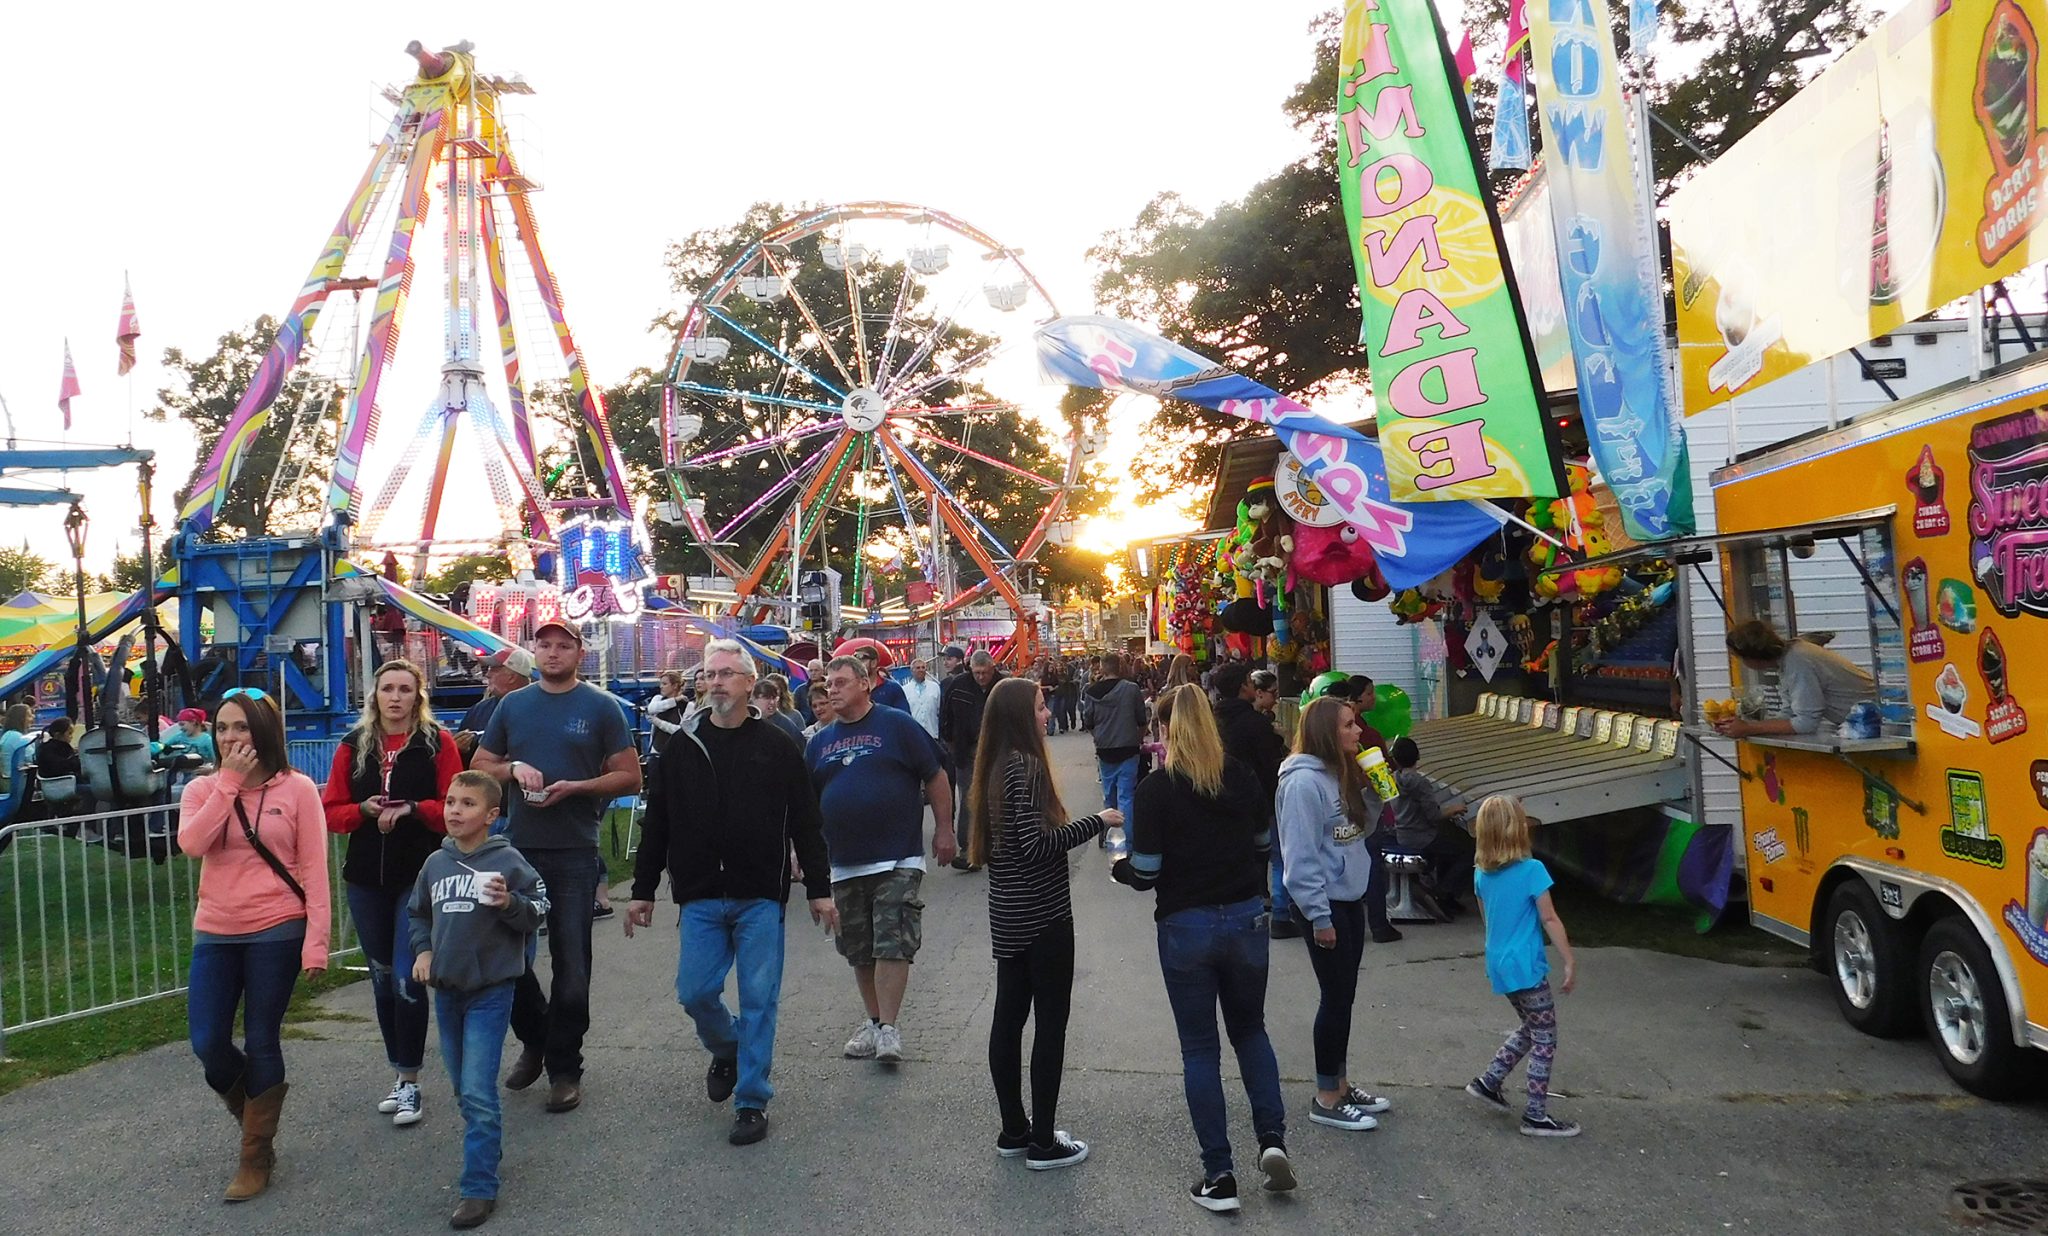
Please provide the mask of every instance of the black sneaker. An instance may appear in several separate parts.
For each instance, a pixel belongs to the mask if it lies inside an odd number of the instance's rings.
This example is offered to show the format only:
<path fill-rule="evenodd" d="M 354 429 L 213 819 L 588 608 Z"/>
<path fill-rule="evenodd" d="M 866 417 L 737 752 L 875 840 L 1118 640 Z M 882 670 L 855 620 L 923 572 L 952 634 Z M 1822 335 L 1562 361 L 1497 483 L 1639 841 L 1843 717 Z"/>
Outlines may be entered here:
<path fill-rule="evenodd" d="M 1298 1182 L 1283 1144 L 1276 1141 L 1262 1147 L 1259 1159 L 1259 1166 L 1264 1177 L 1263 1188 L 1269 1192 L 1285 1192 L 1293 1190 Z"/>
<path fill-rule="evenodd" d="M 1024 1157 L 1030 1145 L 1030 1136 L 1028 1131 L 1020 1134 L 1000 1133 L 996 1141 L 996 1149 L 999 1157 L 1006 1158 Z"/>
<path fill-rule="evenodd" d="M 1465 1093 L 1503 1112 L 1510 1110 L 1510 1105 L 1499 1089 L 1488 1085 L 1484 1078 L 1474 1078 L 1464 1086 Z"/>
<path fill-rule="evenodd" d="M 1368 1114 L 1377 1115 L 1390 1111 L 1391 1101 L 1385 1097 L 1372 1095 L 1353 1085 L 1347 1091 L 1342 1102 L 1359 1108 Z"/>
<path fill-rule="evenodd" d="M 608 902 L 600 905 L 594 905 L 592 913 L 593 921 L 608 919 L 614 916 L 615 912 L 614 906 Z"/>
<path fill-rule="evenodd" d="M 746 1145 L 756 1143 L 764 1139 L 768 1131 L 767 1118 L 762 1110 L 754 1108 L 739 1108 L 736 1113 L 734 1125 L 728 1139 L 731 1145 Z"/>
<path fill-rule="evenodd" d="M 1300 926 L 1291 915 L 1276 915 L 1272 918 L 1269 928 L 1269 938 L 1273 940 L 1288 940 L 1300 938 L 1303 934 Z"/>
<path fill-rule="evenodd" d="M 1564 1121 L 1547 1114 L 1542 1116 L 1533 1117 L 1525 1115 L 1521 1122 L 1520 1131 L 1524 1136 L 1555 1138 L 1568 1138 L 1578 1136 L 1581 1131 L 1580 1126 L 1574 1122 Z"/>
<path fill-rule="evenodd" d="M 1238 1212 L 1241 1208 L 1237 1183 L 1232 1173 L 1226 1172 L 1216 1177 L 1202 1180 L 1191 1188 L 1190 1195 L 1195 1204 L 1214 1213 Z"/>
<path fill-rule="evenodd" d="M 1397 942 L 1403 938 L 1403 933 L 1389 925 L 1388 927 L 1374 930 L 1371 934 L 1372 941 L 1377 944 L 1385 944 Z"/>
<path fill-rule="evenodd" d="M 1090 1150 L 1086 1142 L 1071 1138 L 1065 1131 L 1057 1131 L 1050 1146 L 1031 1146 L 1027 1152 L 1027 1169 L 1035 1171 L 1053 1170 L 1076 1165 L 1086 1160 Z"/>
<path fill-rule="evenodd" d="M 737 1077 L 737 1059 L 714 1059 L 706 1072 L 705 1081 L 707 1097 L 712 1102 L 721 1103 L 730 1098 L 735 1089 Z"/>

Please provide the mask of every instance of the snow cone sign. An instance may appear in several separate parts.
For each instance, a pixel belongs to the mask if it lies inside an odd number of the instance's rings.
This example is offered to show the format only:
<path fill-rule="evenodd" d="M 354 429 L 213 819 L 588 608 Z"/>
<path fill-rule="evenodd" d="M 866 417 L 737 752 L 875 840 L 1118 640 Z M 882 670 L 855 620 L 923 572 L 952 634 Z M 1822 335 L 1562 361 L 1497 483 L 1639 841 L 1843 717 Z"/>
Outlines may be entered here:
<path fill-rule="evenodd" d="M 1366 346 L 1391 496 L 1397 502 L 1516 497 L 1556 498 L 1565 492 L 1528 336 L 1493 208 L 1480 183 L 1460 99 L 1431 0 L 1348 0 L 1342 29 L 1337 109 L 1339 179 L 1362 305 L 1361 343 Z"/>
<path fill-rule="evenodd" d="M 1968 451 L 1970 464 L 1968 521 L 1972 572 L 1992 605 L 2004 617 L 2048 616 L 2048 405 L 1989 420 L 1972 428 Z"/>

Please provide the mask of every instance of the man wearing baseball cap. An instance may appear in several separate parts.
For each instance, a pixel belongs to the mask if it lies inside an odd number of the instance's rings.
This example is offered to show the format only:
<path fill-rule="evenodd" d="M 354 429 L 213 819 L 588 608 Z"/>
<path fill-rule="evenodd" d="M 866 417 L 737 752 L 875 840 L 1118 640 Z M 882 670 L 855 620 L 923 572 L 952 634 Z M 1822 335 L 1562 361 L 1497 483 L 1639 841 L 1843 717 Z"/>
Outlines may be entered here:
<path fill-rule="evenodd" d="M 550 619 L 535 630 L 532 653 L 540 678 L 533 688 L 516 690 L 500 699 L 476 752 L 473 768 L 511 783 L 509 838 L 549 889 L 548 936 L 553 974 L 551 991 L 544 995 L 530 967 L 515 987 L 512 1028 L 524 1049 L 505 1081 L 509 1089 L 525 1089 L 545 1070 L 551 1082 L 547 1111 L 566 1112 L 581 1104 L 582 1044 L 589 1024 L 592 912 L 602 866 L 597 847 L 601 813 L 612 798 L 640 793 L 641 775 L 633 738 L 621 707 L 609 694 L 577 677 L 583 652 L 581 634 L 572 624 Z"/>
<path fill-rule="evenodd" d="M 481 735 L 486 729 L 502 698 L 530 682 L 535 668 L 532 654 L 515 646 L 508 646 L 480 659 L 485 672 L 485 696 L 466 711 L 456 729 Z"/>

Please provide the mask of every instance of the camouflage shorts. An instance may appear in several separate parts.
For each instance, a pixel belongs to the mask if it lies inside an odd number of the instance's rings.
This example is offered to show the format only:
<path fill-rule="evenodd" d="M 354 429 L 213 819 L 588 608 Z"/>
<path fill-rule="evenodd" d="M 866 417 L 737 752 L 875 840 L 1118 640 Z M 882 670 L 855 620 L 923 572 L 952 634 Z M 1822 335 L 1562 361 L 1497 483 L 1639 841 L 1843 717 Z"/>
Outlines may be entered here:
<path fill-rule="evenodd" d="M 924 906 L 919 897 L 923 871 L 901 868 L 874 875 L 863 876 L 835 883 L 831 888 L 840 919 L 837 946 L 842 955 L 855 967 L 868 966 L 879 960 L 913 961 L 921 943 L 921 917 Z"/>

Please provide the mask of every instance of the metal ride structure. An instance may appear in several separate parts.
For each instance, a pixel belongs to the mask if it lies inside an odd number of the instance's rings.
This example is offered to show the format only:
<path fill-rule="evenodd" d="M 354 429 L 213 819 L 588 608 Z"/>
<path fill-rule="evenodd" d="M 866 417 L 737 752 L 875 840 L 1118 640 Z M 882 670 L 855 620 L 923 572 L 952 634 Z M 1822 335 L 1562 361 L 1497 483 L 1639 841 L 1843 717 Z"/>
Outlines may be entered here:
<path fill-rule="evenodd" d="M 430 553 L 503 553 L 516 570 L 531 569 L 557 546 L 565 517 L 631 520 L 631 494 L 600 396 L 590 381 L 541 246 L 529 195 L 538 187 L 522 172 L 505 124 L 505 97 L 532 93 L 522 79 L 480 75 L 467 42 L 434 53 L 415 42 L 406 49 L 420 65 L 415 81 L 386 93 L 397 108 L 382 139 L 180 514 L 188 533 L 208 528 L 280 391 L 306 352 L 320 314 L 333 292 L 376 289 L 368 335 L 351 351 L 339 445 L 328 486 L 327 507 L 338 523 L 356 523 L 349 547 L 359 554 L 410 553 L 415 576 L 425 573 Z M 381 384 L 397 350 L 416 265 L 414 245 L 437 194 L 445 215 L 445 350 L 440 381 L 400 459 L 364 504 L 362 465 L 379 429 Z M 540 478 L 515 299 L 515 275 L 524 275 L 567 369 L 567 398 L 577 429 L 575 447 L 587 493 L 557 501 L 549 497 Z M 458 436 L 462 423 L 470 425 L 502 531 L 495 539 L 462 541 L 439 535 Z M 479 299 L 488 284 L 508 405 L 500 410 L 486 386 Z M 349 278 L 350 255 L 363 251 L 372 221 L 389 218 L 388 242 L 374 275 Z M 411 529 L 397 526 L 398 501 L 424 458 L 431 461 Z M 286 446 L 284 467 L 295 467 L 293 441 Z"/>
<path fill-rule="evenodd" d="M 807 210 L 746 245 L 695 298 L 679 329 L 663 387 L 663 458 L 674 503 L 669 512 L 733 587 L 693 597 L 705 608 L 750 623 L 801 612 L 806 574 L 836 568 L 851 625 L 890 628 L 929 622 L 999 597 L 1019 619 L 1012 657 L 1029 656 L 1034 556 L 1047 539 L 1061 542 L 1069 493 L 1079 479 L 1085 434 L 1076 432 L 1051 449 L 1015 402 L 992 396 L 982 384 L 998 360 L 1058 310 L 1016 251 L 956 217 L 918 205 L 874 200 Z M 975 474 L 1002 487 L 1000 496 L 972 492 Z M 736 468 L 749 479 L 742 487 L 719 481 Z"/>

